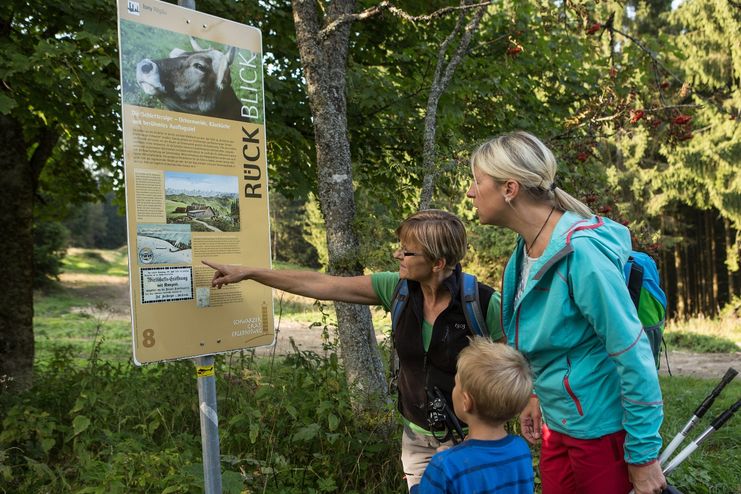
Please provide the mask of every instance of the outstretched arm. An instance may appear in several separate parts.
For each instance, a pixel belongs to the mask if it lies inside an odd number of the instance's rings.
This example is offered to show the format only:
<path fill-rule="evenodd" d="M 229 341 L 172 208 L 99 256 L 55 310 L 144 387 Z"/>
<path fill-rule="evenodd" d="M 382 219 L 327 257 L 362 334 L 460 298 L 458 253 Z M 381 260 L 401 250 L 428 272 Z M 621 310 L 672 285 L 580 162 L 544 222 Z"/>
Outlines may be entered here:
<path fill-rule="evenodd" d="M 373 290 L 370 276 L 356 276 L 352 277 L 334 276 L 312 271 L 290 270 L 277 270 L 261 268 L 251 268 L 239 265 L 223 264 L 205 260 L 201 262 L 215 270 L 212 286 L 219 288 L 224 285 L 235 283 L 245 280 L 253 280 L 264 285 L 299 295 L 317 299 L 369 305 L 380 305 L 381 301 Z"/>

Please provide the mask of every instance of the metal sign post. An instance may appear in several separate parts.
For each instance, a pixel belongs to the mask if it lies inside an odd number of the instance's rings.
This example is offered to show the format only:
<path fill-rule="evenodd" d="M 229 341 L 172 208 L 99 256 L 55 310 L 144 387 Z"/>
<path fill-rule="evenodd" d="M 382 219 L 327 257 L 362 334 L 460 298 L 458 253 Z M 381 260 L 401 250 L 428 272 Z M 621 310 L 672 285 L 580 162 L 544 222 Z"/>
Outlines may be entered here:
<path fill-rule="evenodd" d="M 222 490 L 217 406 L 214 364 L 214 356 L 195 357 L 194 361 L 196 368 L 201 432 L 202 440 L 202 453 L 204 473 L 204 485 L 206 494 L 221 494 Z"/>
<path fill-rule="evenodd" d="M 209 355 L 195 358 L 194 361 L 196 368 L 202 448 L 202 455 L 204 475 L 204 494 L 222 494 L 222 488 L 220 457 L 220 450 L 214 364 L 214 355 Z M 189 9 L 196 10 L 195 0 L 178 0 L 178 5 Z"/>

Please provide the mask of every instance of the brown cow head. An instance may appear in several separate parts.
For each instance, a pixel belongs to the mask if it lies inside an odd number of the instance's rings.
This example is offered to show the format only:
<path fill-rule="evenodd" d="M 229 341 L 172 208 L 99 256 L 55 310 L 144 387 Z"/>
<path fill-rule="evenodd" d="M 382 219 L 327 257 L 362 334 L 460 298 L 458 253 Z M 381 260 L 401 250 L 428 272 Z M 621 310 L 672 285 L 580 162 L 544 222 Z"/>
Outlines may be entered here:
<path fill-rule="evenodd" d="M 195 40 L 190 38 L 194 51 L 189 52 L 176 48 L 171 51 L 168 58 L 153 60 L 146 58 L 137 63 L 136 78 L 138 84 L 146 94 L 158 97 L 168 109 L 197 114 L 228 118 L 239 114 L 239 102 L 231 86 L 230 66 L 235 56 L 236 48 L 230 47 L 223 52 L 212 49 L 202 49 Z"/>

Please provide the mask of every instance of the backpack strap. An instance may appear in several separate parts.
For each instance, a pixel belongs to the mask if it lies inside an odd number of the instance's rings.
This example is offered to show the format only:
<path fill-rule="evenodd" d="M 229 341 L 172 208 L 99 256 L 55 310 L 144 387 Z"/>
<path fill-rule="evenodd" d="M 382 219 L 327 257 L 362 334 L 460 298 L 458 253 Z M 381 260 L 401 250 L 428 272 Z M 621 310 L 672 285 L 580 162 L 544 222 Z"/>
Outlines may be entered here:
<path fill-rule="evenodd" d="M 644 272 L 643 268 L 640 264 L 636 262 L 634 258 L 631 255 L 628 260 L 628 263 L 630 267 L 627 281 L 627 285 L 631 299 L 636 309 L 638 309 L 643 282 Z"/>
<path fill-rule="evenodd" d="M 479 295 L 478 284 L 475 276 L 468 273 L 461 272 L 460 278 L 461 290 L 461 300 L 465 317 L 468 325 L 476 336 L 489 337 L 488 329 L 485 318 L 481 309 Z"/>
<path fill-rule="evenodd" d="M 392 322 L 391 333 L 392 339 L 400 318 L 409 297 L 409 290 L 408 281 L 405 279 L 400 279 L 396 286 L 392 297 L 391 310 Z"/>
<path fill-rule="evenodd" d="M 395 348 L 394 337 L 396 329 L 402 313 L 409 297 L 409 289 L 407 279 L 400 279 L 396 286 L 392 298 L 391 309 L 392 322 L 390 340 L 389 369 L 390 376 L 388 388 L 390 394 L 397 393 L 397 382 L 399 370 L 399 359 Z"/>

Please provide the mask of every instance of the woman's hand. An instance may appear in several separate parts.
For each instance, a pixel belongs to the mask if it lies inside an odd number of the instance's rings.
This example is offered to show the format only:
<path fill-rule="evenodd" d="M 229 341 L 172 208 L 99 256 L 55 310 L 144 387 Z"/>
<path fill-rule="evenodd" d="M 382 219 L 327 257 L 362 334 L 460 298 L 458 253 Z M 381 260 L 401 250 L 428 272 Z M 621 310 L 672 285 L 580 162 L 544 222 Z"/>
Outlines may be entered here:
<path fill-rule="evenodd" d="M 539 405 L 539 401 L 536 396 L 532 396 L 530 399 L 528 404 L 519 417 L 522 435 L 530 442 L 534 444 L 539 441 L 541 437 L 542 421 L 542 413 Z"/>
<path fill-rule="evenodd" d="M 242 266 L 234 265 L 222 264 L 204 260 L 201 262 L 215 270 L 212 280 L 212 286 L 220 289 L 224 285 L 232 283 L 236 283 L 245 279 L 245 274 Z"/>
<path fill-rule="evenodd" d="M 632 482 L 635 494 L 660 494 L 667 485 L 665 477 L 662 471 L 661 465 L 657 460 L 648 464 L 640 465 L 628 464 L 628 469 L 630 481 Z"/>

